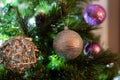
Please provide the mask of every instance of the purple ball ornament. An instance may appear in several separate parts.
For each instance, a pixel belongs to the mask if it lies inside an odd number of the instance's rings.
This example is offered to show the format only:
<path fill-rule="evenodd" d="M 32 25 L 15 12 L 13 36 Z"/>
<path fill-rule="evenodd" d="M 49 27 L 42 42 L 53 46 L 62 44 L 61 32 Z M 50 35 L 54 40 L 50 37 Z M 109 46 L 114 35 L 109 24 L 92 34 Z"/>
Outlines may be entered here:
<path fill-rule="evenodd" d="M 106 13 L 105 9 L 101 6 L 97 4 L 93 4 L 89 5 L 85 10 L 84 13 L 84 19 L 86 22 L 87 23 L 91 26 L 96 26 L 100 24 L 104 21 L 106 17 Z"/>
<path fill-rule="evenodd" d="M 101 49 L 100 45 L 96 43 L 93 43 L 89 44 L 91 43 L 86 43 L 86 45 L 84 47 L 84 55 L 86 56 L 90 56 L 88 57 L 93 59 L 95 56 L 100 54 L 101 50 Z"/>

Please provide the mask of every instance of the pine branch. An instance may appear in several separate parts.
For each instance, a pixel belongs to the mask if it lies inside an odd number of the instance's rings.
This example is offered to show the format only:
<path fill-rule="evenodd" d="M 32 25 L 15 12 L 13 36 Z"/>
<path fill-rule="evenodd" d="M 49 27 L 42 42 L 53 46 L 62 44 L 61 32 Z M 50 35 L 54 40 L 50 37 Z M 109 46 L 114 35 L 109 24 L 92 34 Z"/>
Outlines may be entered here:
<path fill-rule="evenodd" d="M 30 35 L 28 31 L 28 28 L 26 27 L 28 27 L 25 22 L 26 22 L 21 16 L 20 11 L 19 13 L 18 7 L 13 7 L 14 10 L 15 8 L 16 13 L 17 17 L 16 15 L 18 22 L 19 22 L 22 29 L 25 35 L 27 35 L 29 38 Z"/>
<path fill-rule="evenodd" d="M 61 80 L 112 80 L 113 78 L 116 74 L 118 70 L 118 68 L 116 66 L 117 62 L 119 62 L 120 60 L 120 56 L 113 54 L 112 52 L 106 51 L 103 50 L 100 54 L 96 55 L 92 55 L 94 56 L 94 59 L 90 59 L 87 55 L 86 57 L 83 52 L 77 58 L 73 60 L 65 60 L 65 61 L 62 66 L 58 64 L 62 64 L 62 60 L 61 62 L 58 58 L 56 62 L 56 58 L 55 56 L 54 60 L 47 58 L 52 54 L 56 54 L 53 49 L 52 47 L 53 39 L 58 32 L 64 29 L 63 28 L 63 27 L 68 24 L 68 27 L 73 30 L 77 32 L 81 35 L 82 39 L 88 41 L 95 41 L 93 42 L 99 41 L 98 37 L 94 36 L 95 35 L 90 32 L 93 30 L 99 29 L 97 28 L 92 27 L 85 23 L 82 13 L 82 5 L 78 6 L 79 1 L 84 1 L 86 4 L 88 0 L 25 0 L 26 4 L 30 7 L 28 7 L 24 10 L 28 10 L 28 12 L 24 12 L 23 10 L 24 14 L 23 16 L 22 13 L 19 9 L 18 11 L 18 7 L 12 7 L 13 12 L 11 11 L 12 15 L 15 11 L 16 16 L 7 15 L 6 21 L 5 24 L 3 22 L 3 29 L 5 25 L 6 27 L 8 22 L 9 23 L 13 16 L 15 18 L 14 22 L 17 16 L 17 20 L 16 22 L 19 22 L 20 26 L 25 34 L 32 37 L 34 42 L 38 47 L 40 50 L 42 54 L 42 58 L 44 55 L 44 60 L 41 59 L 41 56 L 38 56 L 38 60 L 34 67 L 22 74 L 17 74 L 13 73 L 10 71 L 3 71 L 6 73 L 0 74 L 0 79 L 5 80 L 9 79 L 14 80 Z M 49 10 L 44 14 L 39 14 L 38 12 L 38 17 L 43 18 L 41 22 L 31 30 L 30 31 L 27 24 L 26 24 L 28 19 L 36 15 L 33 14 L 36 14 L 37 10 L 37 7 L 35 6 L 40 6 L 40 10 L 42 7 L 43 11 L 46 7 L 51 10 Z M 108 66 L 111 62 L 114 63 L 115 63 L 115 65 L 111 67 L 106 67 L 107 64 Z M 68 15 L 70 16 L 68 22 Z M 50 67 L 49 69 L 47 66 L 48 64 Z M 92 52 L 90 53 L 94 54 L 96 53 Z M 8 17 L 10 17 L 9 21 L 8 18 Z M 24 3 L 24 1 L 21 2 Z M 29 4 L 26 3 L 29 2 Z M 54 69 L 57 68 L 59 69 Z M 44 8 L 43 6 L 44 4 Z M 23 17 L 24 15 L 24 19 Z M 110 72 L 111 70 L 111 74 Z"/>

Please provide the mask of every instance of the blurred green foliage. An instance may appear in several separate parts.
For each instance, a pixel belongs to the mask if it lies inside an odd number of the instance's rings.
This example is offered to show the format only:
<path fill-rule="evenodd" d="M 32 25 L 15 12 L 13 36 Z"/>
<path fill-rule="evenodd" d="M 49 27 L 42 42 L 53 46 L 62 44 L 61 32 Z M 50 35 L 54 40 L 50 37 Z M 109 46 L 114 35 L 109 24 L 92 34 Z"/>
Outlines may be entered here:
<path fill-rule="evenodd" d="M 65 26 L 68 26 L 70 30 L 71 29 L 79 33 L 84 41 L 84 46 L 86 42 L 95 42 L 99 43 L 99 37 L 101 36 L 96 36 L 90 31 L 98 29 L 100 29 L 95 27 L 90 26 L 84 21 L 83 17 L 83 13 L 82 11 L 84 6 L 81 5 L 81 2 L 88 3 L 87 0 L 1 0 L 0 3 L 3 6 L 0 6 L 0 46 L 7 40 L 15 36 L 19 35 L 24 36 L 31 37 L 36 45 L 40 51 L 41 52 L 37 55 L 38 59 L 37 63 L 36 63 L 32 69 L 28 70 L 21 74 L 15 73 L 4 68 L 4 64 L 3 66 L 1 62 L 0 69 L 0 79 L 3 80 L 112 80 L 115 75 L 117 75 L 118 70 L 116 62 L 120 59 L 119 55 L 115 54 L 114 55 L 111 51 L 102 49 L 102 51 L 99 56 L 98 56 L 93 59 L 91 59 L 86 56 L 85 56 L 83 52 L 80 55 L 80 56 L 73 60 L 67 60 L 63 59 L 57 55 L 56 54 L 52 46 L 53 40 L 58 33 L 63 30 Z M 116 64 L 112 67 L 107 67 L 105 66 L 112 62 Z M 39 24 L 38 26 L 36 23 L 37 21 Z M 38 19 L 35 18 L 38 17 Z"/>

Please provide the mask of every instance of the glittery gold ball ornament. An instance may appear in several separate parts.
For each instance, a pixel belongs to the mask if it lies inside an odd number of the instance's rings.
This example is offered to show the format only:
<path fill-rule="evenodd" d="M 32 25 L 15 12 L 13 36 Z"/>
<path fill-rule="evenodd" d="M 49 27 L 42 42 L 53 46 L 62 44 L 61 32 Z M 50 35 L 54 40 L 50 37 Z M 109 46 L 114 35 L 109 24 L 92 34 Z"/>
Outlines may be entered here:
<path fill-rule="evenodd" d="M 57 35 L 53 42 L 53 47 L 56 52 L 62 57 L 66 59 L 70 59 L 68 60 L 74 59 L 79 56 L 81 52 L 83 47 L 83 43 L 82 39 L 78 33 L 72 30 L 66 29 L 68 30 L 64 30 L 57 34 Z"/>
<path fill-rule="evenodd" d="M 29 38 L 25 38 L 21 36 L 17 36 L 15 37 L 14 37 L 11 39 L 5 42 L 0 48 L 0 57 L 1 57 L 3 61 L 2 63 L 4 64 L 5 68 L 10 70 L 14 72 L 22 73 L 23 72 L 27 69 L 29 69 L 35 64 L 37 60 L 36 56 L 38 52 L 37 48 L 34 44 L 34 43 L 30 41 L 33 39 Z"/>

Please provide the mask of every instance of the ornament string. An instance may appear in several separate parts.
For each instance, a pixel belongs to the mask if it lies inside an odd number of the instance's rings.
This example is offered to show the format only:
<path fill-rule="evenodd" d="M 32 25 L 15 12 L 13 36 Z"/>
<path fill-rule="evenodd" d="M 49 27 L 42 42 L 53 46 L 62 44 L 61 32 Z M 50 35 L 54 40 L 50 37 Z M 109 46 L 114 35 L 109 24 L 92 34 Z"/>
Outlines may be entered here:
<path fill-rule="evenodd" d="M 68 16 L 67 25 L 63 28 L 66 30 L 70 29 L 68 28 L 69 24 L 69 14 Z"/>

